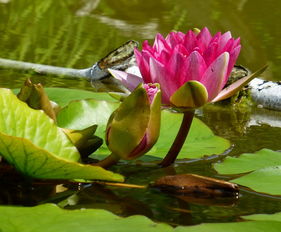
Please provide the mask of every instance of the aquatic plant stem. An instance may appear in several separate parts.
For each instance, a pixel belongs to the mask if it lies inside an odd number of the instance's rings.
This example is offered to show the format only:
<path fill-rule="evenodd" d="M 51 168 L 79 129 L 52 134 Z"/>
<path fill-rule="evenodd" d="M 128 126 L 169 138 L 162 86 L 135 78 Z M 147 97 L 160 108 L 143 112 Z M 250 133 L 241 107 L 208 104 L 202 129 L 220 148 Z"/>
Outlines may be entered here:
<path fill-rule="evenodd" d="M 119 157 L 118 159 L 115 155 L 112 154 L 110 155 L 104 159 L 100 161 L 97 163 L 91 164 L 95 166 L 99 166 L 105 168 L 106 168 L 110 167 L 115 164 L 119 161 Z"/>
<path fill-rule="evenodd" d="M 176 159 L 185 141 L 189 131 L 194 115 L 194 110 L 190 111 L 187 111 L 182 114 L 184 114 L 182 122 L 180 128 L 176 137 L 170 149 L 162 161 L 161 160 L 160 166 L 165 167 L 166 167 L 172 164 Z"/>

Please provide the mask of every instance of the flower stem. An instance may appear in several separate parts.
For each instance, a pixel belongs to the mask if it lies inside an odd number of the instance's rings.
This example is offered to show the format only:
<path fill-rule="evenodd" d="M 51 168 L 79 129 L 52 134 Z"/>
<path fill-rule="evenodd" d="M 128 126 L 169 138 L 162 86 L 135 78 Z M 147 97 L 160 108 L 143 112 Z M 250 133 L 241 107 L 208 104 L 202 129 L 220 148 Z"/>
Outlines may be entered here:
<path fill-rule="evenodd" d="M 91 164 L 95 166 L 99 166 L 105 168 L 106 168 L 110 167 L 118 162 L 119 159 L 115 156 L 112 154 L 110 155 L 104 159 L 100 161 L 97 163 Z"/>
<path fill-rule="evenodd" d="M 160 166 L 165 167 L 166 167 L 172 164 L 176 159 L 185 141 L 189 131 L 194 115 L 194 111 L 192 110 L 193 111 L 188 111 L 184 112 L 184 114 L 182 122 L 180 128 L 176 137 L 170 149 L 162 161 L 161 160 Z"/>

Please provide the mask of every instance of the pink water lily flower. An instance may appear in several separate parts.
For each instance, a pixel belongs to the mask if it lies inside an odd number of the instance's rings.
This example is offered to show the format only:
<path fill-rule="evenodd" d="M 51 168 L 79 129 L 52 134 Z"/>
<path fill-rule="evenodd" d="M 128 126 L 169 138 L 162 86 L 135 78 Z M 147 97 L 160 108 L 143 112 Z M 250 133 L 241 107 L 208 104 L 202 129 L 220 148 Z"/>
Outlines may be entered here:
<path fill-rule="evenodd" d="M 178 107 L 197 108 L 209 102 L 213 102 L 222 99 L 221 92 L 225 85 L 238 56 L 240 52 L 241 47 L 239 38 L 233 39 L 230 32 L 222 34 L 219 32 L 212 36 L 207 28 L 203 28 L 200 33 L 196 33 L 191 30 L 185 34 L 181 32 L 171 32 L 165 39 L 161 34 L 157 34 L 153 46 L 150 46 L 146 40 L 141 51 L 135 49 L 135 55 L 141 76 L 114 70 L 110 70 L 113 76 L 120 80 L 129 90 L 133 90 L 140 82 L 149 83 L 159 83 L 162 91 L 162 103 L 165 105 L 170 105 Z M 238 85 L 234 86 L 237 90 Z M 227 94 L 224 90 L 223 95 Z"/>

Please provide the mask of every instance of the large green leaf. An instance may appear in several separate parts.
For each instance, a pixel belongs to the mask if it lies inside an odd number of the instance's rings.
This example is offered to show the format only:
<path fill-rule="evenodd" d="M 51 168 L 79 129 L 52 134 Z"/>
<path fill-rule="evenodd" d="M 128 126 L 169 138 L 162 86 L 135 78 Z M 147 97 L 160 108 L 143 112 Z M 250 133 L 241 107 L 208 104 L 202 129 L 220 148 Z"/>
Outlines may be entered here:
<path fill-rule="evenodd" d="M 98 124 L 98 128 L 96 135 L 102 138 L 105 136 L 105 127 L 108 119 L 111 113 L 118 105 L 117 103 L 103 101 L 89 100 L 76 101 L 72 102 L 66 107 L 60 111 L 57 117 L 58 124 L 59 126 L 73 129 L 82 129 L 94 124 Z M 214 135 L 212 131 L 202 122 L 198 119 L 194 118 L 187 140 L 180 153 L 178 158 L 199 158 L 208 155 L 219 154 L 226 150 L 230 145 L 229 141 L 220 137 Z M 153 156 L 162 158 L 166 153 L 171 145 L 179 129 L 183 115 L 179 113 L 172 113 L 166 110 L 162 112 L 160 137 L 158 141 L 150 151 L 148 154 Z M 109 154 L 109 151 L 104 144 L 97 152 L 97 154 Z"/>
<path fill-rule="evenodd" d="M 225 151 L 230 146 L 230 142 L 223 138 L 214 135 L 210 128 L 207 127 L 203 122 L 196 118 L 194 118 L 186 141 L 178 157 L 179 159 L 184 158 L 201 158 L 201 157 L 215 154 L 219 154 Z M 183 115 L 178 113 L 172 113 L 168 111 L 162 111 L 161 125 L 160 136 L 157 142 L 153 148 L 147 154 L 159 157 L 163 157 L 167 152 L 173 142 L 175 138 L 181 123 Z"/>
<path fill-rule="evenodd" d="M 65 210 L 60 208 L 53 204 L 46 204 L 33 207 L 24 207 L 2 206 L 0 208 L 0 231 L 11 232 L 50 232 L 57 231 L 64 232 L 73 231 L 86 232 L 90 231 L 105 232 L 127 232 L 135 231 L 140 232 L 174 232 L 223 232 L 227 231 L 232 232 L 259 232 L 263 231 L 272 232 L 279 232 L 281 226 L 280 217 L 277 215 L 273 217 L 269 215 L 256 215 L 245 217 L 245 218 L 256 221 L 225 223 L 208 223 L 195 226 L 181 226 L 174 228 L 168 225 L 154 222 L 143 216 L 131 216 L 126 218 L 122 218 L 104 210 L 98 209 Z"/>
<path fill-rule="evenodd" d="M 100 232 L 105 232 L 116 231 L 125 232 L 138 231 L 149 232 L 155 231 L 164 232 L 173 231 L 172 227 L 164 224 L 158 224 L 143 216 L 133 216 L 123 219 L 107 211 L 99 209 L 74 210 L 70 211 L 61 209 L 56 206 L 57 205 L 47 204 L 29 208 L 19 207 L 0 207 L 0 231 L 11 232 L 40 232 L 55 232 L 53 231 L 68 232 L 72 231 L 87 232 L 93 231 Z"/>
<path fill-rule="evenodd" d="M 77 89 L 56 88 L 55 88 L 44 88 L 50 99 L 50 100 L 54 101 L 61 106 L 65 106 L 70 102 L 74 100 L 91 99 L 101 100 L 112 101 L 116 101 L 106 93 L 99 93 L 85 90 Z"/>
<path fill-rule="evenodd" d="M 32 141 L 33 144 L 50 152 L 59 157 L 67 160 L 76 161 L 80 160 L 80 155 L 77 150 L 70 141 L 61 129 L 57 127 L 53 121 L 42 111 L 30 109 L 25 103 L 19 100 L 10 90 L 6 89 L 0 89 L 0 106 L 1 110 L 0 119 L 0 132 L 7 135 L 12 136 L 23 138 Z"/>
<path fill-rule="evenodd" d="M 104 137 L 105 129 L 108 119 L 113 111 L 118 107 L 118 103 L 103 101 L 92 99 L 87 100 L 73 101 L 59 112 L 57 116 L 57 122 L 60 127 L 71 129 L 76 129 L 81 130 L 96 124 L 98 127 L 95 134 L 103 138 Z"/>
<path fill-rule="evenodd" d="M 74 146 L 60 128 L 58 128 L 50 118 L 41 111 L 29 108 L 25 103 L 21 101 L 8 89 L 0 89 L 0 105 L 1 109 L 0 120 L 0 152 L 3 157 L 17 169 L 26 175 L 37 178 L 60 179 L 97 179 L 119 181 L 124 181 L 122 176 L 105 170 L 101 168 L 88 165 L 84 165 L 74 162 L 80 160 L 80 155 Z"/>
<path fill-rule="evenodd" d="M 241 217 L 248 220 L 263 221 L 277 221 L 281 222 L 281 212 L 277 212 L 279 213 L 271 214 L 257 214 L 245 216 L 243 216 Z"/>
<path fill-rule="evenodd" d="M 238 174 L 242 173 L 251 172 L 241 177 L 232 180 L 232 182 L 248 187 L 256 191 L 276 195 L 281 195 L 281 188 L 280 184 L 281 172 L 281 152 L 277 152 L 266 149 L 264 149 L 252 154 L 247 153 L 237 157 L 227 157 L 222 163 L 218 163 L 214 165 L 215 169 L 222 174 Z"/>
<path fill-rule="evenodd" d="M 101 100 L 110 101 L 115 101 L 108 93 L 100 92 L 96 92 L 79 89 L 58 88 L 44 88 L 44 90 L 47 94 L 50 100 L 54 101 L 62 107 L 66 106 L 69 102 L 76 100 L 91 99 Z M 13 92 L 17 94 L 19 91 L 19 89 L 14 89 Z"/>
<path fill-rule="evenodd" d="M 281 152 L 278 152 L 267 149 L 263 149 L 255 153 L 245 153 L 241 155 L 238 157 L 226 157 L 222 163 L 215 163 L 214 168 L 221 174 L 237 174 L 244 173 L 271 166 L 276 166 L 281 165 Z"/>
<path fill-rule="evenodd" d="M 41 149 L 30 142 L 30 141 L 23 138 L 19 138 L 5 135 L 0 132 L 0 150 L 3 157 L 17 169 L 27 176 L 36 178 L 49 179 L 81 179 L 94 180 L 96 179 L 101 180 L 120 181 L 124 181 L 123 177 L 119 174 L 115 174 L 102 168 L 89 165 L 85 165 L 75 162 L 65 160 L 55 156 L 43 149 Z"/>
<path fill-rule="evenodd" d="M 271 166 L 265 168 L 259 169 L 241 177 L 236 179 L 232 180 L 232 182 L 245 186 L 246 186 L 258 192 L 269 193 L 267 194 L 277 195 L 281 195 L 281 187 L 280 183 L 281 175 L 281 166 Z"/>
<path fill-rule="evenodd" d="M 250 221 L 252 222 L 222 223 L 210 223 L 202 224 L 197 226 L 185 227 L 179 227 L 175 229 L 175 232 L 266 232 L 279 232 L 281 227 L 281 222 L 269 221 L 260 221 L 256 222 L 254 221 Z"/>

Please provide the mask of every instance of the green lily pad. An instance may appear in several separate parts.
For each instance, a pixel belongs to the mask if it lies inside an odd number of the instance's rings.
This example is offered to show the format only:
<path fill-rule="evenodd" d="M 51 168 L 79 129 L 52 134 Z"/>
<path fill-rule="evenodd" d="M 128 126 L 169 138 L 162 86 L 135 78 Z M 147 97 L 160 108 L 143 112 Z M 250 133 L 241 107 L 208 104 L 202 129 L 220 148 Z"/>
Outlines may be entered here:
<path fill-rule="evenodd" d="M 187 138 L 185 143 L 183 147 L 178 156 L 178 159 L 189 158 L 202 158 L 203 156 L 207 156 L 216 154 L 220 154 L 230 147 L 230 142 L 222 137 L 216 136 L 214 134 L 209 127 L 204 124 L 200 119 L 194 118 Z M 172 113 L 168 111 L 162 111 L 161 124 L 160 136 L 155 146 L 146 154 L 162 158 L 167 152 L 173 142 L 176 135 L 180 126 L 182 120 L 183 114 L 176 113 Z"/>
<path fill-rule="evenodd" d="M 277 212 L 279 213 L 269 214 L 258 214 L 243 216 L 241 217 L 247 220 L 264 221 L 277 221 L 281 222 L 281 212 Z"/>
<path fill-rule="evenodd" d="M 94 124 L 98 124 L 96 135 L 104 139 L 107 121 L 114 109 L 118 107 L 117 103 L 103 101 L 99 101 L 92 99 L 89 100 L 75 101 L 70 103 L 69 105 L 61 110 L 57 116 L 57 121 L 59 126 L 62 127 L 74 129 L 83 129 Z M 206 155 L 220 154 L 226 150 L 230 145 L 229 141 L 223 138 L 214 135 L 213 133 L 203 122 L 196 118 L 194 118 L 192 124 L 187 140 L 182 149 L 178 157 L 179 158 L 200 158 Z M 164 110 L 162 112 L 160 136 L 157 143 L 154 146 L 147 154 L 159 158 L 163 158 L 173 142 L 180 126 L 183 114 L 178 113 L 174 113 Z M 96 152 L 99 155 L 104 154 L 106 155 L 110 153 L 105 144 Z"/>
<path fill-rule="evenodd" d="M 274 195 L 281 195 L 281 188 L 280 184 L 281 172 L 281 152 L 277 152 L 267 149 L 264 149 L 252 154 L 247 153 L 235 158 L 236 157 L 227 157 L 222 163 L 218 163 L 214 165 L 215 169 L 222 174 L 237 174 L 250 172 L 242 176 L 231 181 L 233 182 L 248 187 L 256 191 Z"/>
<path fill-rule="evenodd" d="M 122 218 L 104 210 L 98 209 L 70 210 L 64 210 L 52 204 L 47 204 L 34 207 L 0 207 L 0 231 L 11 232 L 29 232 L 33 231 L 50 232 L 58 231 L 63 232 L 75 231 L 84 232 L 95 231 L 99 232 L 106 231 L 115 231 L 130 232 L 134 230 L 146 232 L 154 232 L 152 231 L 166 232 L 173 231 L 172 227 L 168 225 L 156 223 L 143 216 L 133 216 L 126 218 Z"/>
<path fill-rule="evenodd" d="M 33 207 L 24 207 L 0 206 L 0 231 L 11 232 L 29 232 L 33 231 L 48 232 L 58 231 L 62 232 L 75 231 L 83 232 L 94 231 L 105 231 L 124 232 L 128 231 L 149 232 L 207 232 L 223 232 L 227 231 L 232 232 L 258 232 L 262 231 L 273 232 L 279 232 L 281 226 L 280 217 L 280 213 L 270 218 L 271 215 L 252 215 L 244 217 L 246 219 L 255 220 L 253 221 L 226 223 L 209 223 L 193 226 L 181 226 L 174 228 L 166 224 L 156 223 L 144 216 L 139 215 L 122 218 L 102 209 L 89 209 L 67 210 L 62 209 L 53 204 L 45 204 Z"/>
<path fill-rule="evenodd" d="M 249 222 L 245 222 L 223 223 L 208 223 L 195 226 L 187 227 L 179 227 L 175 229 L 175 232 L 227 232 L 259 232 L 280 232 L 281 222 L 269 221 L 251 221 Z"/>
<path fill-rule="evenodd" d="M 222 163 L 215 163 L 214 168 L 221 174 L 237 174 L 244 173 L 271 166 L 276 166 L 281 165 L 281 152 L 278 152 L 267 149 L 263 149 L 259 151 L 254 153 L 245 153 L 241 155 L 238 157 L 226 157 Z"/>
<path fill-rule="evenodd" d="M 117 108 L 119 104 L 117 103 L 92 99 L 75 101 L 69 103 L 66 107 L 61 110 L 57 116 L 57 123 L 60 127 L 64 128 L 80 130 L 84 129 L 93 125 L 98 125 L 97 132 L 96 130 L 96 135 L 104 138 L 105 129 L 108 120 L 112 112 Z"/>
<path fill-rule="evenodd" d="M 236 179 L 232 180 L 232 182 L 245 186 L 246 186 L 258 192 L 261 192 L 273 195 L 281 195 L 281 187 L 280 183 L 281 175 L 281 166 L 272 166 L 260 169 L 259 169 L 241 177 Z"/>
<path fill-rule="evenodd" d="M 47 94 L 50 100 L 54 101 L 62 107 L 66 106 L 69 102 L 76 100 L 91 99 L 102 100 L 111 101 L 115 101 L 108 93 L 100 92 L 95 92 L 84 90 L 78 89 L 58 88 L 44 88 L 44 90 Z M 13 92 L 17 94 L 19 91 L 19 89 L 14 89 Z"/>
<path fill-rule="evenodd" d="M 0 89 L 0 106 L 1 110 L 0 119 L 0 148 L 1 154 L 10 164 L 14 165 L 17 170 L 28 176 L 37 178 L 60 179 L 97 179 L 117 181 L 124 181 L 121 175 L 112 173 L 101 168 L 88 165 L 83 165 L 76 162 L 80 159 L 80 155 L 75 147 L 61 129 L 57 127 L 53 121 L 41 111 L 29 108 L 25 103 L 21 101 L 8 89 Z"/>
<path fill-rule="evenodd" d="M 77 89 L 57 88 L 44 88 L 47 94 L 50 99 L 58 104 L 62 107 L 66 106 L 68 103 L 74 100 L 91 99 L 101 100 L 110 101 L 114 102 L 115 101 L 109 94 L 105 93 L 100 93 L 84 90 Z"/>

